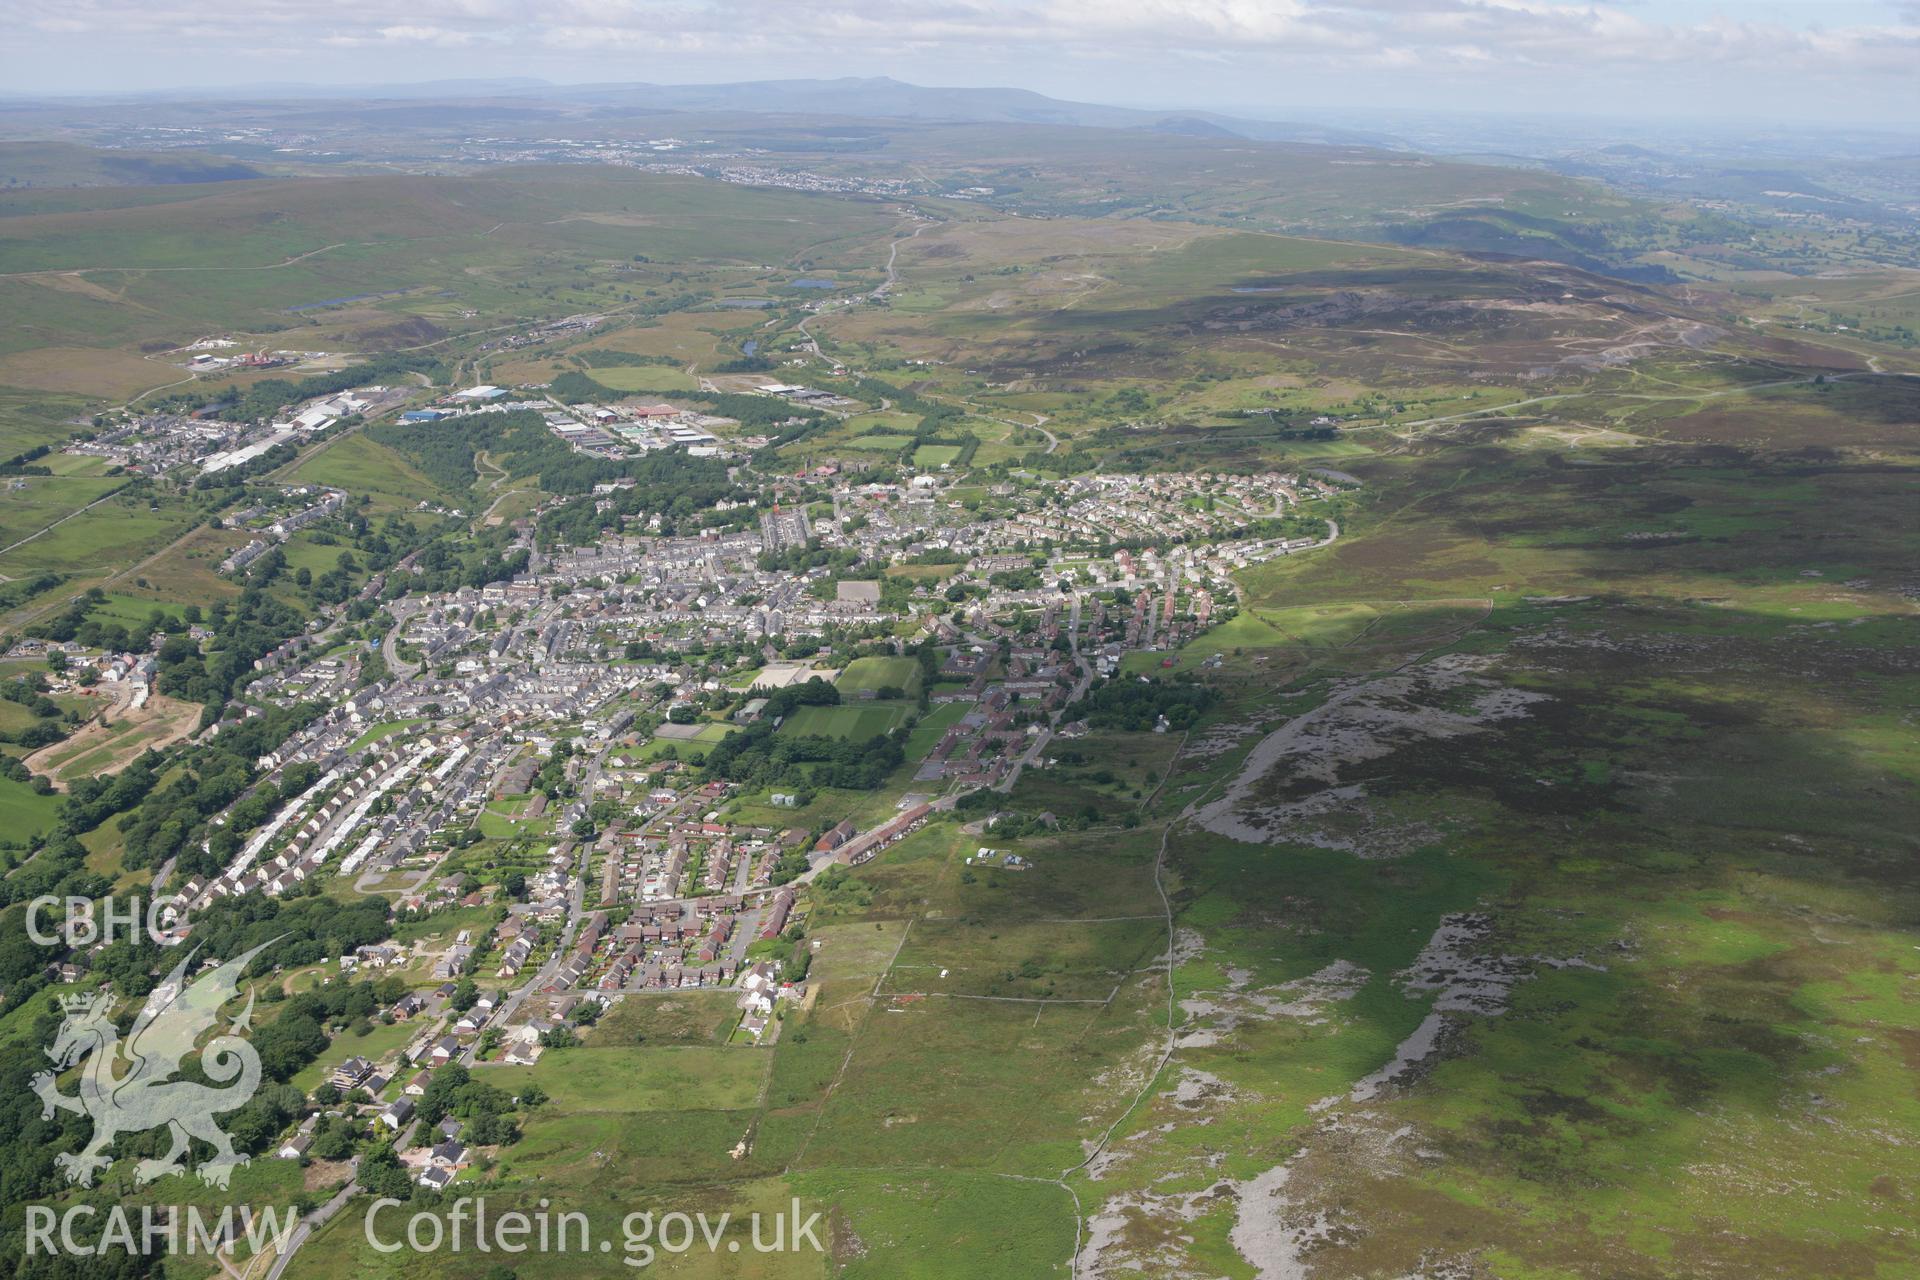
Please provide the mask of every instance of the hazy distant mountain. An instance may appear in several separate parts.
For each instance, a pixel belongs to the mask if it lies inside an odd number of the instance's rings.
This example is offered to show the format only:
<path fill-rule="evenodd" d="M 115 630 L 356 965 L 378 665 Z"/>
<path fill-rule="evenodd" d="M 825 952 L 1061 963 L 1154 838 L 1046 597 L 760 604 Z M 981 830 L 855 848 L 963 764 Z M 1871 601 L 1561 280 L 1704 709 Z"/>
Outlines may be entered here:
<path fill-rule="evenodd" d="M 1407 149 L 1403 142 L 1388 135 L 1324 125 L 1259 120 L 1191 110 L 1156 111 L 1059 100 L 1032 91 L 1009 88 L 944 88 L 919 86 L 884 77 L 675 85 L 628 82 L 564 85 L 528 78 L 442 80 L 408 84 L 352 85 L 272 84 L 228 85 L 213 89 L 101 96 L 89 100 L 130 102 L 318 100 L 366 104 L 384 101 L 503 104 L 515 100 L 583 106 L 600 110 L 738 112 L 946 122 L 1015 123 L 1158 130 L 1205 136 L 1234 136 L 1257 140 Z"/>
<path fill-rule="evenodd" d="M 536 91 L 534 96 L 661 110 L 766 112 L 909 120 L 1020 123 L 1115 128 L 1165 129 L 1191 134 L 1204 124 L 1224 135 L 1271 141 L 1398 147 L 1404 145 L 1389 136 L 1312 124 L 1255 120 L 1195 111 L 1164 112 L 1067 101 L 1015 88 L 948 88 L 917 86 L 886 77 L 848 78 L 828 80 L 790 80 L 698 85 L 662 85 L 639 83 L 552 86 Z"/>

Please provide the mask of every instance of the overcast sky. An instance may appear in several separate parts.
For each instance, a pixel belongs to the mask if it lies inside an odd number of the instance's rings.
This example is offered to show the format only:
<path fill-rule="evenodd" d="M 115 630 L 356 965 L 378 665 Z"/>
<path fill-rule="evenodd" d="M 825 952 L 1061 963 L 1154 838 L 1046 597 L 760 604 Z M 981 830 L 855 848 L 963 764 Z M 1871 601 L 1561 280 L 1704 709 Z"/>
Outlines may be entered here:
<path fill-rule="evenodd" d="M 926 85 L 1016 85 L 1063 97 L 1137 105 L 1226 109 L 1284 116 L 1289 108 L 1417 108 L 1838 121 L 1905 129 L 1920 123 L 1920 0 L 1203 0 L 403 0 L 0 0 L 0 93 L 71 93 L 259 83 L 386 83 L 460 77 L 530 76 L 563 82 L 626 80 L 685 82 L 884 74 Z"/>

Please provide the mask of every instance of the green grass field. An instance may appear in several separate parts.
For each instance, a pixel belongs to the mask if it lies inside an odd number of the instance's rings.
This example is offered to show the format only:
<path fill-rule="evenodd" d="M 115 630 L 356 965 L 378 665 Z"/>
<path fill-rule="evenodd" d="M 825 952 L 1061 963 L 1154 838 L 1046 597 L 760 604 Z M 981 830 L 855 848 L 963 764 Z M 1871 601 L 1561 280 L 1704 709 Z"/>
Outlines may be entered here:
<path fill-rule="evenodd" d="M 587 1047 L 548 1052 L 532 1067 L 483 1067 L 484 1078 L 504 1089 L 516 1090 L 533 1081 L 548 1093 L 553 1111 L 575 1115 L 605 1112 L 688 1110 L 741 1110 L 757 1105 L 772 1056 L 753 1049 L 690 1045 L 624 1047 L 591 1045 Z"/>
<path fill-rule="evenodd" d="M 804 706 L 799 708 L 781 724 L 780 734 L 793 736 L 811 735 L 862 741 L 890 731 L 904 720 L 906 712 L 899 704 L 852 704 L 833 706 Z"/>
<path fill-rule="evenodd" d="M 661 995 L 634 996 L 622 1000 L 596 1023 L 589 1042 L 594 1048 L 686 1044 L 718 1044 L 738 1019 L 737 997 L 725 990 L 694 990 Z"/>
<path fill-rule="evenodd" d="M 666 745 L 672 745 L 682 748 L 702 748 L 720 741 L 738 729 L 736 725 L 714 722 L 706 722 L 698 725 L 692 734 L 676 735 L 657 735 L 636 753 L 632 753 L 632 758 L 649 760 L 657 757 L 659 748 Z"/>
<path fill-rule="evenodd" d="M 914 451 L 913 462 L 915 466 L 923 469 L 936 470 L 955 461 L 961 453 L 961 447 L 950 445 L 921 445 Z"/>
<path fill-rule="evenodd" d="M 698 389 L 696 380 L 681 369 L 654 365 L 590 368 L 587 372 L 593 380 L 615 391 L 628 392 L 659 390 L 672 392 Z"/>
<path fill-rule="evenodd" d="M 358 433 L 333 443 L 298 468 L 293 477 L 298 482 L 342 488 L 352 493 L 373 495 L 377 505 L 390 509 L 410 508 L 422 501 L 445 502 L 452 496 L 442 493 L 432 482 L 396 452 Z"/>
<path fill-rule="evenodd" d="M 91 620 L 110 622 L 126 627 L 143 627 L 156 611 L 176 627 L 182 624 L 181 603 L 156 596 L 146 596 L 120 592 L 109 592 L 105 601 L 90 609 L 87 616 Z"/>
<path fill-rule="evenodd" d="M 60 802 L 60 796 L 37 794 L 30 785 L 7 778 L 0 778 L 0 831 L 5 831 L 8 839 L 25 840 L 44 834 L 52 829 L 57 818 Z"/>
<path fill-rule="evenodd" d="M 0 509 L 0 547 L 7 546 L 35 534 L 61 518 L 124 486 L 125 481 L 116 477 L 41 477 L 0 478 Z"/>
<path fill-rule="evenodd" d="M 11 701 L 0 701 L 0 732 L 13 732 L 41 723 L 42 718 L 26 707 Z"/>
<path fill-rule="evenodd" d="M 900 688 L 910 697 L 917 693 L 921 679 L 920 665 L 916 660 L 909 658 L 866 657 L 856 659 L 845 668 L 835 682 L 845 697 L 886 688 Z"/>
<path fill-rule="evenodd" d="M 935 705 L 922 717 L 910 732 L 905 752 L 909 761 L 916 762 L 924 759 L 933 749 L 951 726 L 959 722 L 971 708 L 969 704 L 953 702 Z"/>

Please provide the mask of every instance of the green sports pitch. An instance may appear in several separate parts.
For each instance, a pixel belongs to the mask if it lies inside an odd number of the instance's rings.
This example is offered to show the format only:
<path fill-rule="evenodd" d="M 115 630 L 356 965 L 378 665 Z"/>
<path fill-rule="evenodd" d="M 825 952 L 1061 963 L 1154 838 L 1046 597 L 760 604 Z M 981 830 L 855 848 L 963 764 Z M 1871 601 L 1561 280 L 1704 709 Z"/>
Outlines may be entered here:
<path fill-rule="evenodd" d="M 907 709 L 899 704 L 871 703 L 866 705 L 848 704 L 836 706 L 806 706 L 798 709 L 782 723 L 780 733 L 798 736 L 818 736 L 861 741 L 883 734 L 903 723 Z"/>

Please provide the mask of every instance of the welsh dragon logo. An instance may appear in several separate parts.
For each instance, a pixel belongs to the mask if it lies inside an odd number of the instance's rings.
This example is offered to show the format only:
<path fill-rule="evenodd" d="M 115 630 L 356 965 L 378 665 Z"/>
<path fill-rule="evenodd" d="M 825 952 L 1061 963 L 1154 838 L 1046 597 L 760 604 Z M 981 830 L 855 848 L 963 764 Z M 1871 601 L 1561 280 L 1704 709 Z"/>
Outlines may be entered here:
<path fill-rule="evenodd" d="M 248 1163 L 213 1119 L 251 1100 L 262 1079 L 259 1053 L 244 1039 L 253 1006 L 252 996 L 226 1029 L 207 1043 L 199 1056 L 203 1075 L 226 1088 L 171 1078 L 235 993 L 247 965 L 269 942 L 228 961 L 188 984 L 186 977 L 190 953 L 150 995 L 131 1028 L 123 1054 L 131 1065 L 116 1075 L 123 1049 L 110 1013 L 111 991 L 64 997 L 65 1019 L 47 1053 L 56 1069 L 36 1074 L 32 1086 L 43 1102 L 43 1118 L 51 1119 L 57 1108 L 91 1117 L 93 1137 L 81 1152 L 60 1154 L 55 1160 L 73 1184 L 91 1186 L 96 1171 L 112 1163 L 105 1153 L 119 1135 L 168 1126 L 173 1142 L 164 1158 L 141 1160 L 136 1167 L 136 1183 L 144 1184 L 171 1173 L 185 1173 L 190 1138 L 212 1145 L 217 1155 L 196 1170 L 205 1183 L 226 1189 L 233 1168 Z M 73 1097 L 57 1091 L 56 1074 L 78 1064 L 87 1059 Z"/>

